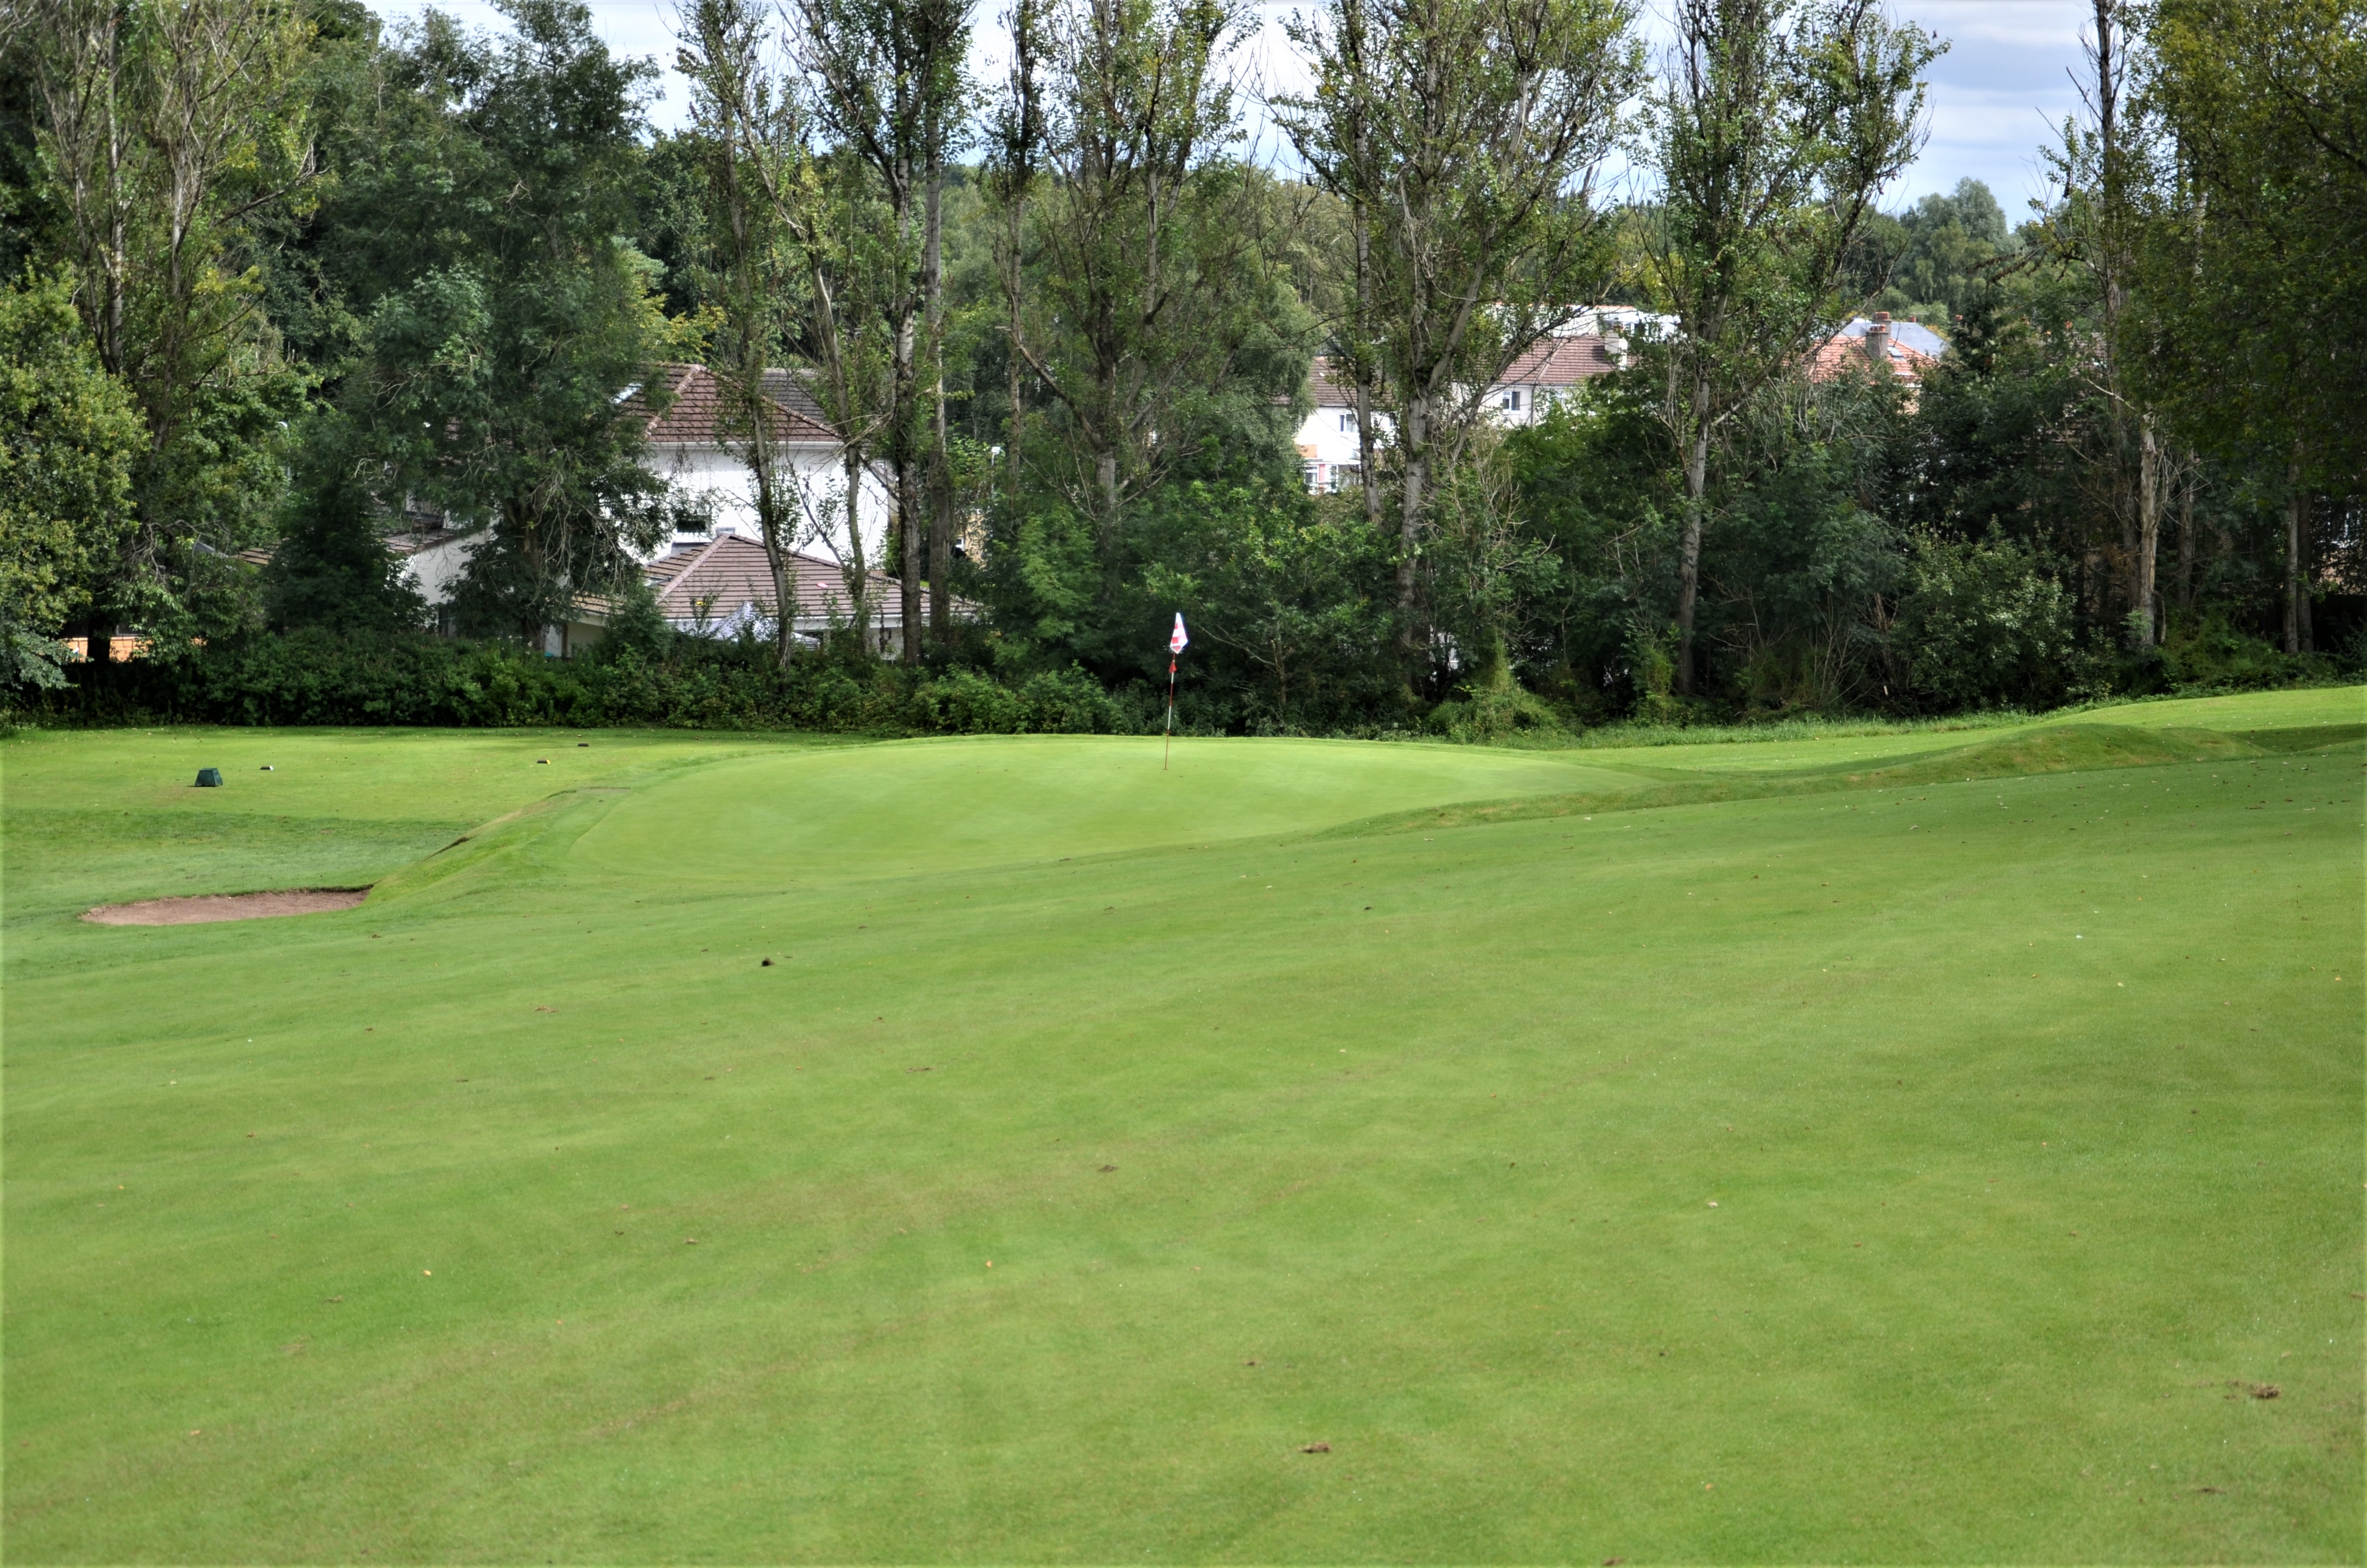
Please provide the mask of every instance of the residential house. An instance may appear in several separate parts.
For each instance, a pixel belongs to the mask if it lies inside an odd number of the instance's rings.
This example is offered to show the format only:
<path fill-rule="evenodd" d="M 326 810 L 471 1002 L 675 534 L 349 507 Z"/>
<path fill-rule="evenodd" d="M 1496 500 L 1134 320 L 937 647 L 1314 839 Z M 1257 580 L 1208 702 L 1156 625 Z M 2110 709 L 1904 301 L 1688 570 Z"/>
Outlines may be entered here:
<path fill-rule="evenodd" d="M 708 367 L 692 364 L 664 366 L 662 374 L 672 401 L 663 413 L 651 413 L 646 430 L 650 465 L 671 485 L 674 497 L 706 515 L 708 528 L 677 534 L 677 540 L 727 533 L 761 540 L 754 477 L 729 433 L 723 388 Z M 849 559 L 845 501 L 845 444 L 822 410 L 803 370 L 773 369 L 764 375 L 772 434 L 797 513 L 792 547 L 838 562 Z M 895 506 L 891 483 L 876 463 L 859 471 L 857 511 L 866 559 L 878 560 Z M 638 387 L 627 395 L 629 408 L 644 404 Z"/>
<path fill-rule="evenodd" d="M 1673 332 L 1676 319 L 1630 307 L 1597 306 L 1578 312 L 1565 327 L 1541 339 L 1515 360 L 1479 398 L 1480 409 L 1501 426 L 1523 426 L 1534 423 L 1591 380 L 1625 366 L 1634 337 Z M 1361 460 L 1353 388 L 1332 378 L 1332 361 L 1319 356 L 1310 366 L 1309 387 L 1314 407 L 1296 432 L 1295 444 L 1310 492 L 1328 493 L 1358 482 Z M 1387 414 L 1373 413 L 1376 440 L 1386 445 L 1394 436 L 1394 422 Z"/>
<path fill-rule="evenodd" d="M 1294 443 L 1310 492 L 1326 494 L 1360 481 L 1362 454 L 1353 386 L 1333 379 L 1331 359 L 1318 356 L 1309 368 L 1309 388 L 1315 406 L 1297 429 Z M 1373 415 L 1376 441 L 1386 442 L 1395 426 L 1387 415 L 1376 411 Z"/>

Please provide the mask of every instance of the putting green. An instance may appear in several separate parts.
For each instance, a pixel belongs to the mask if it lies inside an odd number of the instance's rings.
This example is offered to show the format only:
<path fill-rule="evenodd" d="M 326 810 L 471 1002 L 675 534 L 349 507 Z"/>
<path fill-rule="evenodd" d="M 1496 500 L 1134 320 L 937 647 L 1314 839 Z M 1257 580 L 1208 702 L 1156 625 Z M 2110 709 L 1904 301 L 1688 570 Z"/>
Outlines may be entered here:
<path fill-rule="evenodd" d="M 578 840 L 576 854 L 599 869 L 776 883 L 971 867 L 1293 834 L 1388 812 L 1440 802 L 1623 788 L 1638 782 L 1631 773 L 1569 761 L 1570 754 L 1507 753 L 1442 745 L 1306 741 L 1189 740 L 1166 767 L 1160 740 L 1083 737 L 982 738 L 900 743 L 889 747 L 777 754 L 708 767 L 634 793 Z"/>
<path fill-rule="evenodd" d="M 1392 745 L 1195 742 L 1167 776 L 1139 741 L 1009 740 L 825 747 L 763 736 L 195 732 L 21 735 L 0 745 L 6 1262 L 0 1522 L 19 1562 L 1458 1561 L 2358 1562 L 2367 1348 L 2361 693 L 2140 706 L 2008 730 L 1546 756 Z M 74 918 L 99 901 L 376 881 L 359 909 L 240 925 L 108 928 Z"/>

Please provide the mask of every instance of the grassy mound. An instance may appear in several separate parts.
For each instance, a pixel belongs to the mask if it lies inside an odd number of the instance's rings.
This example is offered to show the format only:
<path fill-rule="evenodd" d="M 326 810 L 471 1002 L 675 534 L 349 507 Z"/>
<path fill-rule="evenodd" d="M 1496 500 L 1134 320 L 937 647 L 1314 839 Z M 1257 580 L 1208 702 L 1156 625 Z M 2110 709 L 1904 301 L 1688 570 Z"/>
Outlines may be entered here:
<path fill-rule="evenodd" d="M 1888 759 L 1842 761 L 1727 773 L 1714 770 L 1630 767 L 1636 780 L 1619 788 L 1453 804 L 1406 812 L 1385 814 L 1330 830 L 1347 836 L 1521 820 L 1853 790 L 1877 790 L 1919 785 L 2228 760 L 2356 744 L 2367 727 L 2352 725 L 2240 732 L 2078 723 L 2035 728 L 1944 750 Z"/>

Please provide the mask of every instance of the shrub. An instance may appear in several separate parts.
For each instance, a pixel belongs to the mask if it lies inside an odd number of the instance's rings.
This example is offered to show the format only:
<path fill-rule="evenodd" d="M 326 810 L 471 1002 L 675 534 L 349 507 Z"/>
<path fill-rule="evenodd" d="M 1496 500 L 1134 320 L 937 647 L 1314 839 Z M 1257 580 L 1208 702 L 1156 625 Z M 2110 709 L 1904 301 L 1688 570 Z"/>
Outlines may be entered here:
<path fill-rule="evenodd" d="M 1953 541 L 1926 537 L 1916 547 L 1894 634 L 1905 653 L 1911 685 L 1923 708 L 1935 710 L 2006 707 L 2039 708 L 2055 704 L 2082 683 L 2089 661 L 2075 637 L 2075 606 L 2038 553 L 2006 540 Z"/>
<path fill-rule="evenodd" d="M 1073 665 L 1066 669 L 1037 674 L 1022 687 L 1019 695 L 1025 709 L 1026 728 L 1040 733 L 1111 733 L 1127 727 L 1116 703 L 1088 673 Z"/>

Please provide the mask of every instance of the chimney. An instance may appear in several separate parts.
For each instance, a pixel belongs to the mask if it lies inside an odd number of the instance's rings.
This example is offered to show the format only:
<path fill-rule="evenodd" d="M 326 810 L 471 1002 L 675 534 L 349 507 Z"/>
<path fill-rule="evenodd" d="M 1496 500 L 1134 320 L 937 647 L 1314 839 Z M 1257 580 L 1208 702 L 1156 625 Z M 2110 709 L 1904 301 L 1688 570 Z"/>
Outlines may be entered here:
<path fill-rule="evenodd" d="M 1627 338 L 1617 319 L 1611 312 L 1598 307 L 1594 313 L 1593 323 L 1596 335 L 1601 340 L 1605 357 L 1615 367 L 1625 368 L 1627 360 L 1628 346 Z"/>
<path fill-rule="evenodd" d="M 1865 337 L 1864 352 L 1879 375 L 1886 376 L 1893 373 L 1891 354 L 1892 319 L 1890 312 L 1881 311 L 1874 313 Z"/>

